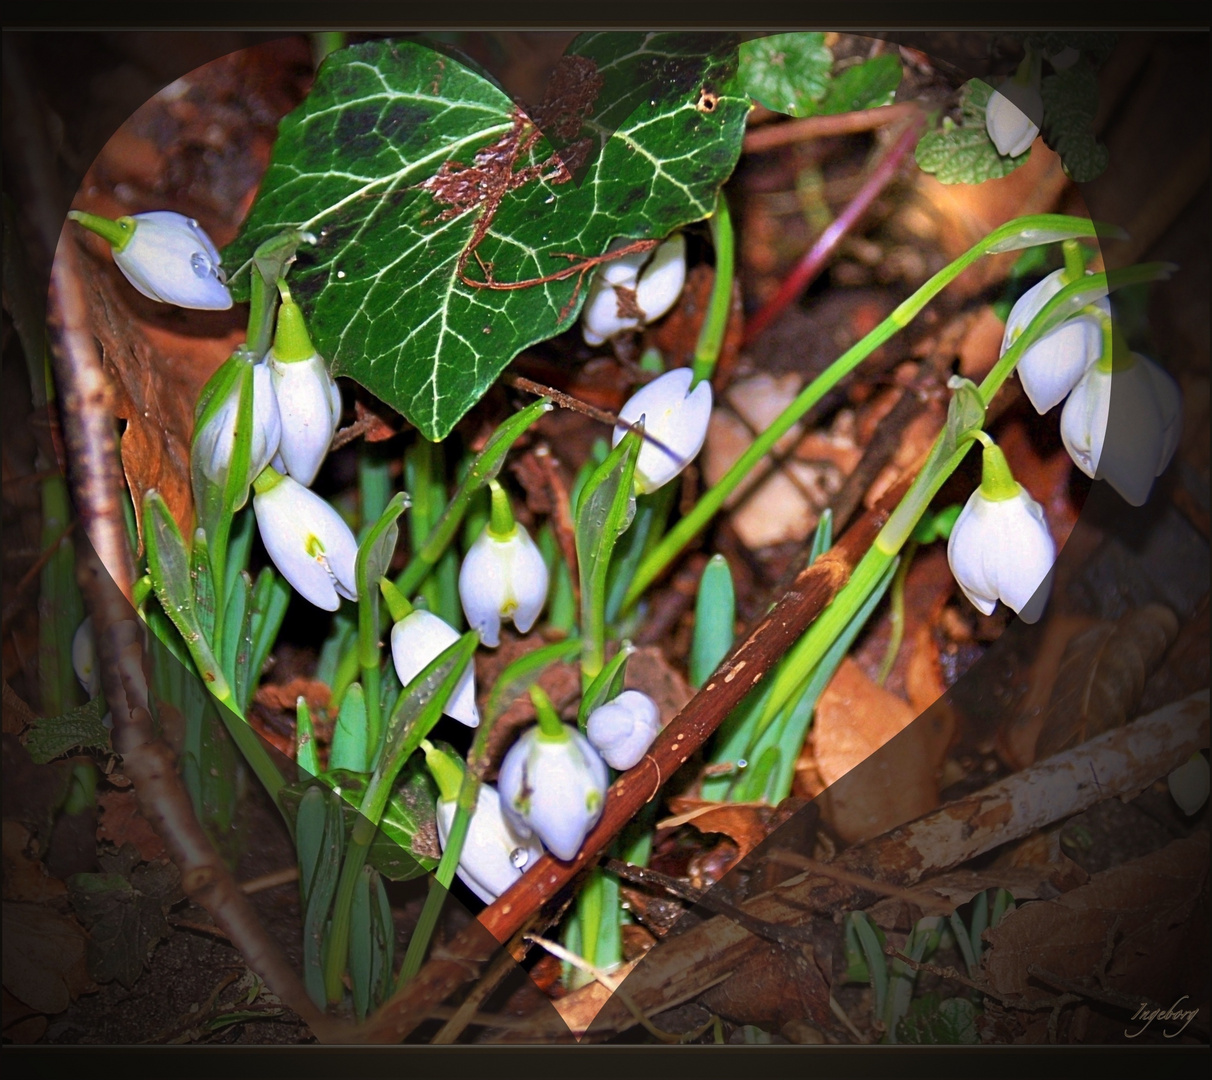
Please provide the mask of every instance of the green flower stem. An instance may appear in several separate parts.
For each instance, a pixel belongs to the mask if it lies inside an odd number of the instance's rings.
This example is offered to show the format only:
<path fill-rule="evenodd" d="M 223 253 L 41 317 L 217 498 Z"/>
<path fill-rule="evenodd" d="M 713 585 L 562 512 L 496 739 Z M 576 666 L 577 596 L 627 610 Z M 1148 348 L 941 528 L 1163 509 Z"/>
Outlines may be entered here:
<path fill-rule="evenodd" d="M 902 644 L 905 625 L 905 606 L 904 601 L 905 581 L 917 547 L 917 542 L 911 539 L 906 545 L 905 554 L 895 573 L 890 589 L 890 635 L 888 645 L 876 680 L 878 685 L 883 686 L 894 665 Z"/>
<path fill-rule="evenodd" d="M 872 591 L 908 539 L 933 498 L 979 437 L 971 437 L 947 454 L 947 430 L 940 433 L 920 473 L 842 589 L 787 655 L 777 674 L 762 719 L 772 718 L 786 705 Z M 1022 334 L 998 361 L 977 390 L 986 407 L 1013 371 L 1022 354 L 1039 338 L 1085 306 L 1091 293 L 1106 292 L 1109 287 L 1106 274 L 1093 274 L 1065 287 L 1042 308 Z M 1168 271 L 1165 265 L 1149 264 L 1117 272 L 1110 288 L 1157 279 Z"/>
<path fill-rule="evenodd" d="M 137 224 L 130 216 L 112 220 L 82 211 L 73 210 L 68 213 L 68 217 L 106 240 L 115 249 L 119 251 L 123 250 L 134 234 Z"/>
<path fill-rule="evenodd" d="M 249 315 L 246 334 L 247 345 L 258 357 L 267 352 L 271 344 L 277 305 L 279 301 L 279 294 L 275 281 L 266 281 L 254 260 L 250 283 L 250 298 Z"/>
<path fill-rule="evenodd" d="M 405 457 L 405 482 L 413 502 L 409 520 L 411 547 L 414 552 L 420 551 L 442 516 L 442 508 L 446 503 L 445 469 L 442 448 L 419 435 Z M 430 610 L 448 620 L 446 589 L 448 583 L 428 574 L 420 584 L 420 592 Z M 440 562 L 443 552 L 434 558 L 427 569 L 433 570 Z M 406 595 L 411 597 L 413 590 L 401 588 Z"/>
<path fill-rule="evenodd" d="M 1038 215 L 1014 220 L 999 228 L 935 275 L 869 333 L 834 362 L 816 380 L 810 382 L 774 422 L 762 432 L 720 480 L 711 487 L 641 563 L 625 597 L 622 610 L 628 611 L 648 587 L 722 507 L 725 501 L 776 443 L 847 374 L 899 331 L 905 328 L 944 287 L 980 258 L 989 253 L 1013 249 L 1014 238 L 1022 234 L 1038 244 L 1062 238 L 1097 235 L 1091 220 L 1058 215 Z"/>
<path fill-rule="evenodd" d="M 358 817 L 353 827 L 338 883 L 326 951 L 324 973 L 325 991 L 331 1003 L 339 1002 L 343 995 L 342 977 L 347 961 L 351 924 L 352 904 L 360 873 L 388 802 L 398 773 L 439 719 L 478 643 L 478 635 L 470 633 L 464 635 L 440 655 L 414 679 L 412 685 L 423 687 L 435 671 L 453 661 L 453 665 L 413 722 L 398 739 L 389 739 L 389 748 L 383 753 L 363 795 Z M 401 695 L 401 702 L 408 701 L 407 688 Z"/>
<path fill-rule="evenodd" d="M 494 537 L 500 539 L 507 539 L 513 536 L 516 531 L 515 521 L 507 494 L 496 480 L 490 480 L 489 485 L 491 496 L 491 504 L 489 530 Z"/>
<path fill-rule="evenodd" d="M 722 188 L 717 194 L 715 213 L 711 220 L 712 238 L 715 251 L 715 268 L 716 274 L 706 317 L 701 328 L 694 355 L 692 386 L 711 378 L 721 350 L 731 305 L 735 258 L 735 237 L 727 201 Z"/>
<path fill-rule="evenodd" d="M 434 873 L 422 911 L 412 935 L 397 981 L 397 990 L 404 987 L 420 969 L 454 877 L 470 825 L 471 813 L 461 798 L 439 864 Z"/>
<path fill-rule="evenodd" d="M 357 653 L 365 698 L 367 730 L 366 741 L 371 763 L 378 760 L 382 735 L 381 678 L 381 653 L 379 637 L 380 619 L 380 609 L 373 583 L 358 600 Z"/>
<path fill-rule="evenodd" d="M 407 595 L 412 596 L 451 543 L 475 495 L 486 482 L 496 476 L 506 452 L 515 440 L 542 415 L 552 408 L 550 398 L 541 398 L 501 425 L 472 464 L 467 474 L 441 515 L 396 581 L 397 588 Z"/>
<path fill-rule="evenodd" d="M 1065 240 L 1062 246 L 1065 269 L 1063 277 L 1066 284 L 1080 280 L 1085 274 L 1085 255 L 1081 244 L 1075 239 Z"/>

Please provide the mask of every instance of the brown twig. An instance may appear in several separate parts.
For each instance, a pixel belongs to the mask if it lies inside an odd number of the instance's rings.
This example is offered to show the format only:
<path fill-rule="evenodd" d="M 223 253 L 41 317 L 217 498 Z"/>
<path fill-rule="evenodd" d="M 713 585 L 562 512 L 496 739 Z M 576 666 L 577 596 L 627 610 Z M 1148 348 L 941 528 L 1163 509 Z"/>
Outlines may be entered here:
<path fill-rule="evenodd" d="M 792 271 L 777 292 L 745 325 L 742 345 L 750 344 L 791 304 L 798 299 L 823 269 L 841 241 L 858 223 L 884 188 L 891 182 L 904 159 L 915 147 L 925 123 L 925 115 L 915 107 L 914 113 L 907 121 L 903 130 L 874 167 L 855 196 L 821 234 Z"/>
<path fill-rule="evenodd" d="M 842 537 L 835 547 L 803 572 L 767 617 L 665 729 L 640 764 L 619 778 L 608 793 L 603 814 L 574 861 L 565 863 L 545 854 L 516 885 L 480 914 L 479 923 L 449 945 L 450 954 L 479 965 L 488 961 L 484 928 L 498 941 L 508 940 L 538 908 L 552 898 L 592 861 L 707 739 L 837 594 L 912 480 L 908 475 Z M 412 982 L 382 1007 L 361 1032 L 369 1042 L 400 1042 L 423 1018 L 424 1011 L 467 981 L 463 965 L 432 959 Z"/>
<path fill-rule="evenodd" d="M 189 797 L 177 773 L 173 753 L 156 732 L 145 664 L 144 628 L 130 604 L 134 568 L 122 508 L 123 475 L 117 446 L 113 390 L 105 375 L 90 321 L 75 236 L 60 229 L 55 193 L 56 173 L 44 135 L 46 128 L 30 91 L 23 62 L 6 38 L 4 45 L 5 137 L 18 141 L 22 152 L 5 158 L 19 163 L 15 179 L 25 201 L 30 250 L 47 256 L 54 249 L 48 317 L 54 371 L 75 506 L 91 547 L 80 560 L 77 578 L 94 621 L 101 681 L 114 723 L 113 742 L 136 793 L 140 811 L 161 837 L 180 872 L 184 892 L 208 911 L 218 928 L 238 948 L 249 967 L 322 1038 L 336 1033 L 335 1026 L 314 1007 L 293 967 L 263 927 L 199 823 Z"/>
<path fill-rule="evenodd" d="M 915 103 L 903 103 L 831 116 L 817 116 L 795 119 L 749 131 L 744 137 L 743 153 L 756 153 L 818 138 L 865 132 L 901 122 L 914 116 L 920 109 Z"/>

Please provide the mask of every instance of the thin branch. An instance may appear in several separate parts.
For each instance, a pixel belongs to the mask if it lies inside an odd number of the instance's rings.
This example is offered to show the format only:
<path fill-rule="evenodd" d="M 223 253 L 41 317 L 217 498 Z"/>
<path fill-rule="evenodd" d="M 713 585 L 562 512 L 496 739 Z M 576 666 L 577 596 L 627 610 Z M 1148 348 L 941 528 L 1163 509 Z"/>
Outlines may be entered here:
<path fill-rule="evenodd" d="M 818 138 L 866 132 L 898 123 L 921 112 L 915 103 L 902 103 L 838 115 L 805 117 L 748 131 L 743 140 L 743 153 L 757 153 Z"/>
<path fill-rule="evenodd" d="M 903 160 L 915 147 L 925 123 L 925 115 L 916 109 L 899 135 L 874 167 L 853 199 L 824 231 L 792 271 L 778 291 L 745 325 L 743 345 L 751 344 L 784 310 L 798 299 L 823 269 L 844 237 L 855 227 L 879 195 L 895 176 Z"/>
<path fill-rule="evenodd" d="M 73 495 L 82 528 L 91 543 L 77 567 L 81 590 L 94 620 L 100 675 L 114 723 L 113 742 L 137 796 L 140 812 L 160 835 L 180 873 L 184 892 L 208 911 L 215 923 L 284 1005 L 294 1010 L 321 1037 L 337 1035 L 335 1026 L 314 1007 L 294 969 L 261 924 L 198 821 L 169 748 L 156 733 L 145 665 L 144 627 L 130 603 L 134 569 L 122 507 L 123 474 L 117 445 L 113 390 L 106 377 L 89 321 L 84 281 L 74 234 L 60 230 L 55 167 L 44 135 L 48 128 L 30 90 L 25 64 L 6 37 L 4 44 L 5 138 L 19 145 L 22 153 L 5 154 L 24 205 L 30 250 L 45 263 L 54 249 L 48 317 L 53 363 Z"/>
<path fill-rule="evenodd" d="M 618 779 L 608 793 L 602 817 L 585 840 L 575 861 L 563 862 L 546 855 L 536 861 L 520 881 L 479 915 L 479 922 L 450 943 L 449 953 L 476 964 L 488 962 L 485 929 L 499 942 L 509 940 L 534 912 L 555 896 L 590 862 L 595 860 L 617 834 L 701 746 L 838 593 L 913 479 L 909 474 L 898 483 L 840 539 L 834 548 L 802 573 L 768 616 L 720 667 L 709 681 L 667 726 L 641 762 Z M 415 980 L 390 999 L 364 1027 L 362 1037 L 371 1042 L 397 1042 L 413 1030 L 436 1001 L 443 1000 L 467 980 L 464 965 L 445 960 L 433 960 L 423 968 Z"/>

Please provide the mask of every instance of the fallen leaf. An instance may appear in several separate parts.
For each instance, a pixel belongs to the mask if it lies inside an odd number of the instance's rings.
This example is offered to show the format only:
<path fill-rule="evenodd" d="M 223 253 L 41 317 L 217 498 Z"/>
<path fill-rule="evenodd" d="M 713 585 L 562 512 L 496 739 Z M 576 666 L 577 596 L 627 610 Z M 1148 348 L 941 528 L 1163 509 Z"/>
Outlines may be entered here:
<path fill-rule="evenodd" d="M 332 695 L 331 688 L 324 682 L 303 677 L 297 677 L 284 684 L 266 683 L 257 688 L 254 698 L 256 704 L 268 709 L 292 712 L 296 710 L 298 697 L 303 697 L 312 711 L 326 710 Z"/>
<path fill-rule="evenodd" d="M 741 857 L 746 854 L 768 836 L 774 808 L 764 803 L 747 802 L 727 803 L 711 802 L 684 796 L 673 796 L 666 801 L 673 815 L 657 822 L 656 829 L 670 829 L 688 823 L 701 833 L 718 833 L 726 835 L 736 842 Z"/>
<path fill-rule="evenodd" d="M 689 271 L 679 301 L 672 311 L 647 333 L 647 341 L 661 352 L 668 367 L 692 365 L 700 331 L 708 309 L 715 280 L 715 269 L 702 262 Z M 741 344 L 743 315 L 739 282 L 734 279 L 728 319 L 716 366 L 717 374 L 713 380 L 717 385 L 724 385 L 736 361 Z"/>
<path fill-rule="evenodd" d="M 3 985 L 16 999 L 38 1012 L 53 1015 L 64 1011 L 75 998 L 92 987 L 86 962 L 87 936 L 76 920 L 38 904 L 4 902 L 3 910 Z"/>
<path fill-rule="evenodd" d="M 1183 969 L 1181 952 L 1188 920 L 1207 918 L 1197 903 L 1208 871 L 1209 854 L 1206 834 L 1195 834 L 1144 857 L 1092 876 L 1089 883 L 1054 899 L 1021 906 L 984 935 L 989 947 L 982 962 L 983 973 L 999 994 L 1037 999 L 1059 992 L 1028 972 L 1029 965 L 1078 983 L 1087 980 L 1132 998 L 1152 999 L 1167 1006 L 1189 994 L 1200 995 L 1201 986 L 1186 986 L 1177 976 Z M 1117 1025 L 1120 1036 L 1131 1012 L 1125 1011 L 1103 1035 L 1114 1036 Z"/>
<path fill-rule="evenodd" d="M 97 835 L 99 841 L 107 841 L 120 848 L 128 844 L 133 845 L 143 859 L 151 861 L 164 857 L 166 850 L 159 835 L 139 812 L 136 794 L 132 791 L 103 791 L 98 795 L 99 817 Z"/>
<path fill-rule="evenodd" d="M 66 895 L 66 888 L 63 882 L 48 873 L 42 860 L 31 853 L 33 834 L 20 822 L 13 820 L 3 820 L 3 898 L 7 901 L 41 902 L 58 900 Z"/>
<path fill-rule="evenodd" d="M 812 736 L 816 768 L 827 787 L 821 796 L 823 817 L 845 840 L 852 841 L 874 836 L 930 810 L 938 804 L 938 774 L 952 734 L 939 715 L 929 712 L 914 724 L 916 714 L 909 705 L 868 678 L 853 660 L 846 658 L 818 701 Z M 884 753 L 875 764 L 878 775 L 870 768 L 861 770 L 861 783 L 842 780 L 883 745 L 903 732 L 894 761 Z"/>
<path fill-rule="evenodd" d="M 1178 621 L 1170 609 L 1160 604 L 1151 604 L 1127 614 L 1115 624 L 1101 623 L 1071 639 L 1062 659 L 1053 695 L 1044 714 L 1039 738 L 1034 750 L 1034 759 L 1042 759 L 1124 724 L 1135 715 L 1148 676 L 1178 634 Z"/>
<path fill-rule="evenodd" d="M 133 868 L 128 875 L 118 872 L 74 874 L 67 884 L 73 907 L 90 929 L 88 967 L 93 979 L 102 983 L 118 979 L 128 990 L 135 984 L 153 948 L 170 933 L 165 913 L 180 896 L 178 872 L 171 862 L 161 861 Z"/>

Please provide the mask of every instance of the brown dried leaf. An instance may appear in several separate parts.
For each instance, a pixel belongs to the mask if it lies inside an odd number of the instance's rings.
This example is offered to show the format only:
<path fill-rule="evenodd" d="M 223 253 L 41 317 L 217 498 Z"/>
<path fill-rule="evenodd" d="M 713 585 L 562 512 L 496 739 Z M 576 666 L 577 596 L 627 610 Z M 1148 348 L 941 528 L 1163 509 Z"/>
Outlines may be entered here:
<path fill-rule="evenodd" d="M 41 905 L 4 902 L 3 907 L 3 984 L 5 989 L 22 1003 L 39 1012 L 53 1015 L 65 1010 L 73 999 L 93 986 L 87 970 L 87 935 L 75 920 Z"/>
<path fill-rule="evenodd" d="M 32 834 L 22 823 L 6 819 L 3 823 L 3 898 L 7 901 L 41 902 L 54 901 L 66 896 L 66 887 L 63 882 L 48 873 L 43 862 L 31 853 Z"/>
<path fill-rule="evenodd" d="M 812 737 L 816 766 L 822 780 L 829 786 L 822 795 L 823 816 L 844 839 L 853 840 L 874 836 L 932 809 L 938 803 L 938 772 L 951 737 L 950 727 L 931 712 L 914 725 L 915 713 L 909 705 L 868 678 L 853 660 L 845 659 L 818 702 Z M 845 783 L 842 778 L 883 745 L 908 728 L 896 761 L 896 776 L 886 775 L 882 784 L 865 774 L 863 784 Z M 887 771 L 888 755 L 881 755 L 880 766 Z"/>
<path fill-rule="evenodd" d="M 708 309 L 715 278 L 715 269 L 705 264 L 699 264 L 688 272 L 684 289 L 677 305 L 657 326 L 648 332 L 646 341 L 661 351 L 667 366 L 692 366 L 699 334 Z M 739 353 L 743 328 L 743 313 L 739 282 L 734 280 L 728 319 L 717 365 L 716 385 L 725 385 Z"/>
<path fill-rule="evenodd" d="M 1206 918 L 1196 904 L 1208 871 L 1209 853 L 1206 833 L 1172 842 L 1160 851 L 1093 876 L 1089 883 L 1052 900 L 1027 905 L 1016 910 L 984 935 L 990 946 L 982 963 L 984 973 L 999 994 L 1040 998 L 1056 993 L 1028 974 L 1029 964 L 1072 981 L 1086 980 L 1133 997 L 1142 996 L 1169 1004 L 1194 989 L 1178 985 L 1175 973 L 1182 970 L 1180 953 L 1188 920 Z"/>
<path fill-rule="evenodd" d="M 166 850 L 160 837 L 139 811 L 134 791 L 108 791 L 98 794 L 98 804 L 100 812 L 97 833 L 98 840 L 109 842 L 120 848 L 127 843 L 134 845 L 143 860 L 150 862 L 166 857 Z"/>
<path fill-rule="evenodd" d="M 701 833 L 721 833 L 735 841 L 742 857 L 768 836 L 774 808 L 762 803 L 717 803 L 684 796 L 675 796 L 667 801 L 673 815 L 657 823 L 657 829 L 673 828 L 688 823 Z"/>
<path fill-rule="evenodd" d="M 1152 603 L 1125 616 L 1114 624 L 1098 624 L 1071 640 L 1065 652 L 1035 750 L 1037 760 L 1076 745 L 1128 721 L 1134 716 L 1149 674 L 1178 634 L 1178 622 L 1170 608 Z"/>
<path fill-rule="evenodd" d="M 295 710 L 298 698 L 303 697 L 312 711 L 326 710 L 332 695 L 331 687 L 320 681 L 303 677 L 297 677 L 284 684 L 264 684 L 258 688 L 254 696 L 255 703 L 267 709 L 291 712 Z"/>

